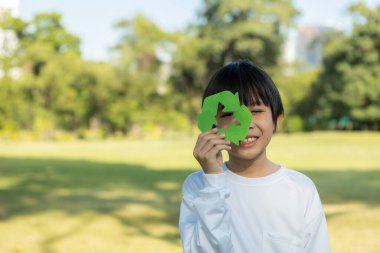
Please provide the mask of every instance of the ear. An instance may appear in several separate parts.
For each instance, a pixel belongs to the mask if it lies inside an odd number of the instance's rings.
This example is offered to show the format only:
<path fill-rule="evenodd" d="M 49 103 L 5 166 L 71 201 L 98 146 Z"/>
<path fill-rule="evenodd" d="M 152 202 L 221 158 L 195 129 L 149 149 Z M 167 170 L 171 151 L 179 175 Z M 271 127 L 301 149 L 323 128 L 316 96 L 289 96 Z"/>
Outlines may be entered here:
<path fill-rule="evenodd" d="M 282 122 L 284 115 L 282 112 L 277 118 L 277 130 Z M 274 132 L 274 129 L 273 130 Z"/>
<path fill-rule="evenodd" d="M 282 112 L 278 117 L 277 120 L 277 125 L 278 127 L 281 123 L 283 119 L 284 115 Z"/>

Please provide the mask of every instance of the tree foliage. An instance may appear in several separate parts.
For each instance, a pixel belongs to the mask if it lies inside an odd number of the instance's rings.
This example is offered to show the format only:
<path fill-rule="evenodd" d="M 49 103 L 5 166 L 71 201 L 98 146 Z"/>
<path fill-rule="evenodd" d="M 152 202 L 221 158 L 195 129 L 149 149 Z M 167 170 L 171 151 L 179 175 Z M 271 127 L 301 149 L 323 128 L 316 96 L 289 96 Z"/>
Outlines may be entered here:
<path fill-rule="evenodd" d="M 316 101 L 311 109 L 311 114 L 318 119 L 325 122 L 328 118 L 332 127 L 338 127 L 339 122 L 344 123 L 344 127 L 359 129 L 380 129 L 380 16 L 380 5 L 377 8 L 371 9 L 362 4 L 355 4 L 350 9 L 356 18 L 353 28 L 352 34 L 348 36 L 338 36 L 327 45 L 323 60 L 323 69 L 308 99 Z"/>
<path fill-rule="evenodd" d="M 114 48 L 114 52 L 116 56 L 113 63 L 118 79 L 121 81 L 124 88 L 123 95 L 125 99 L 119 108 L 125 107 L 128 115 L 129 125 L 129 130 L 133 129 L 138 132 L 142 132 L 145 128 L 152 129 L 150 128 L 160 127 L 180 129 L 189 129 L 189 124 L 185 115 L 177 111 L 171 99 L 172 94 L 167 80 L 170 74 L 172 53 L 178 35 L 166 32 L 149 19 L 143 15 L 137 15 L 131 19 L 119 21 L 115 26 L 121 34 L 121 38 Z"/>
<path fill-rule="evenodd" d="M 293 24 L 293 19 L 298 12 L 292 5 L 292 1 L 284 0 L 267 1 L 263 0 L 204 0 L 201 8 L 198 13 L 198 22 L 190 27 L 188 32 L 179 39 L 173 59 L 173 73 L 171 77 L 171 82 L 175 91 L 188 97 L 188 103 L 178 103 L 178 107 L 183 107 L 193 118 L 199 107 L 199 98 L 210 76 L 220 67 L 231 61 L 239 59 L 249 59 L 270 72 L 277 67 L 287 29 Z"/>
<path fill-rule="evenodd" d="M 20 72 L 20 76 L 13 77 L 5 72 L 1 81 L 0 97 L 7 103 L 0 103 L 0 128 L 10 128 L 16 130 L 33 130 L 41 133 L 43 138 L 53 138 L 53 129 L 61 129 L 67 131 L 76 131 L 89 128 L 101 129 L 105 131 L 115 126 L 115 119 L 110 119 L 108 113 L 112 105 L 112 94 L 122 89 L 118 85 L 114 71 L 109 65 L 103 63 L 88 62 L 81 59 L 79 49 L 79 38 L 67 31 L 62 24 L 60 15 L 55 13 L 37 14 L 29 23 L 17 18 L 9 18 L 3 20 L 2 27 L 13 32 L 17 37 L 17 46 L 11 55 L 5 56 L 13 59 L 11 68 Z"/>
<path fill-rule="evenodd" d="M 195 125 L 195 116 L 200 110 L 202 92 L 209 78 L 216 69 L 233 60 L 240 59 L 250 59 L 270 73 L 282 94 L 286 113 L 283 130 L 291 132 L 307 129 L 329 128 L 366 129 L 380 129 L 380 7 L 371 9 L 362 4 L 352 5 L 351 10 L 355 18 L 352 34 L 334 33 L 322 38 L 327 44 L 324 53 L 322 67 L 286 76 L 280 58 L 285 36 L 297 13 L 290 0 L 204 0 L 198 12 L 198 20 L 183 31 L 167 32 L 142 14 L 120 21 L 114 26 L 121 36 L 113 48 L 110 62 L 96 62 L 83 60 L 80 53 L 80 39 L 65 28 L 59 13 L 42 13 L 27 21 L 0 13 L 0 32 L 7 35 L 0 46 L 0 132 L 9 131 L 30 130 L 41 134 L 43 138 L 52 139 L 57 129 L 83 136 L 94 134 L 98 137 L 121 133 L 159 133 L 163 129 L 188 130 Z"/>

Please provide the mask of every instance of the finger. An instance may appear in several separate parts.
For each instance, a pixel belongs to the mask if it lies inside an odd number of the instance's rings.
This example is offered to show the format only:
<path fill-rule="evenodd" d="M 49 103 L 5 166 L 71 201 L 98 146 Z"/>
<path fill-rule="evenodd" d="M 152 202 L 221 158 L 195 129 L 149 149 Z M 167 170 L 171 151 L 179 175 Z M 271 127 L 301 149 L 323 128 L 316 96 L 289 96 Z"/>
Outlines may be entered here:
<path fill-rule="evenodd" d="M 193 152 L 194 157 L 197 158 L 203 155 L 207 152 L 216 144 L 225 144 L 229 145 L 231 143 L 225 140 L 224 141 L 224 136 L 223 134 L 219 136 L 206 136 L 198 141 L 196 145 Z"/>
<path fill-rule="evenodd" d="M 202 145 L 206 142 L 211 139 L 217 138 L 221 139 L 225 138 L 225 134 L 223 133 L 218 133 L 217 130 L 215 131 L 209 132 L 202 134 L 203 135 L 199 137 L 199 143 Z"/>
<path fill-rule="evenodd" d="M 218 139 L 222 139 L 226 136 L 223 134 L 221 134 L 217 133 L 217 129 L 215 127 L 213 132 L 211 130 L 201 134 L 198 137 L 198 139 L 194 149 L 194 153 L 198 153 L 207 142 L 211 139 L 220 138 Z"/>
<path fill-rule="evenodd" d="M 214 146 L 219 145 L 225 145 L 229 146 L 231 143 L 232 142 L 223 139 L 219 139 L 215 138 L 216 139 L 211 139 L 207 141 L 203 147 L 199 150 L 199 154 L 200 153 L 204 154 L 210 151 Z"/>
<path fill-rule="evenodd" d="M 198 139 L 202 138 L 204 136 L 212 133 L 216 133 L 217 132 L 217 128 L 215 128 L 217 127 L 213 128 L 207 131 L 200 134 L 199 133 Z"/>
<path fill-rule="evenodd" d="M 210 149 L 211 149 L 213 145 L 218 144 L 227 144 L 225 139 L 225 135 L 223 134 L 218 134 L 216 135 L 209 135 L 204 137 L 200 142 L 200 150 L 204 152 L 206 152 Z"/>
<path fill-rule="evenodd" d="M 219 151 L 220 153 L 223 149 L 224 150 L 228 151 L 231 150 L 231 147 L 227 145 L 221 144 L 220 145 L 216 145 L 208 152 L 207 152 L 205 156 L 210 159 L 215 159 Z"/>

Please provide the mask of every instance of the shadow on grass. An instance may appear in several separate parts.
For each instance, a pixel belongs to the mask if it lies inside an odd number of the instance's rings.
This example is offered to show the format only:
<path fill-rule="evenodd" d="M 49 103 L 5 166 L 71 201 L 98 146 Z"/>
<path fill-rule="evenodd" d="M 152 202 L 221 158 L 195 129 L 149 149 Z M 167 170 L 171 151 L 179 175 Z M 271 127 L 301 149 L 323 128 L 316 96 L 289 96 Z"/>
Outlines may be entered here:
<path fill-rule="evenodd" d="M 184 169 L 156 170 L 134 164 L 115 164 L 77 160 L 43 159 L 26 159 L 0 158 L 0 220 L 11 219 L 20 216 L 27 216 L 57 210 L 73 215 L 89 212 L 97 214 L 108 215 L 115 218 L 127 227 L 132 228 L 141 235 L 153 237 L 180 245 L 179 233 L 164 233 L 158 236 L 156 231 L 148 231 L 146 224 L 166 224 L 177 227 L 182 183 L 192 171 Z M 136 205 L 148 207 L 148 211 L 136 217 L 129 217 L 123 213 L 117 212 L 131 205 Z M 49 252 L 49 245 L 65 236 L 61 235 L 45 239 L 44 252 Z M 161 211 L 164 215 L 149 216 L 149 210 Z M 91 220 L 87 220 L 81 225 L 85 226 Z M 146 199 L 145 194 L 152 195 Z"/>
<path fill-rule="evenodd" d="M 372 170 L 352 170 L 354 169 L 346 170 L 314 170 L 300 171 L 311 178 L 315 184 L 317 188 L 323 204 L 339 204 L 353 202 L 361 203 L 366 205 L 370 208 L 377 208 L 380 204 L 380 169 Z M 326 217 L 328 221 L 349 212 L 349 210 L 332 213 L 327 213 Z"/>
<path fill-rule="evenodd" d="M 376 170 L 334 170 L 314 170 L 300 171 L 311 178 L 315 184 L 321 197 L 322 202 L 328 204 L 336 204 L 348 202 L 358 202 L 366 204 L 369 206 L 378 206 L 380 203 L 380 169 Z"/>
<path fill-rule="evenodd" d="M 127 227 L 133 227 L 139 234 L 167 241 L 179 245 L 180 241 L 178 233 L 165 233 L 158 235 L 147 228 L 146 224 L 166 224 L 177 227 L 182 183 L 191 170 L 182 169 L 158 170 L 135 164 L 115 164 L 77 160 L 0 158 L 0 181 L 4 181 L 0 188 L 0 219 L 10 219 L 20 216 L 37 214 L 53 210 L 59 210 L 71 215 L 90 212 L 109 215 L 117 219 Z M 354 170 L 314 170 L 301 171 L 314 180 L 324 204 L 335 203 L 342 203 L 354 201 L 364 203 L 370 206 L 376 206 L 380 204 L 380 175 L 379 170 L 366 171 Z M 154 210 L 163 211 L 164 216 L 150 216 L 149 212 L 138 217 L 131 217 L 117 212 L 131 205 L 142 205 Z M 46 238 L 45 252 L 49 252 L 49 245 L 67 235 Z M 142 194 L 150 194 L 154 197 L 146 198 Z M 103 194 L 108 192 L 117 194 L 108 196 Z M 137 192 L 137 194 L 127 194 L 132 192 Z"/>

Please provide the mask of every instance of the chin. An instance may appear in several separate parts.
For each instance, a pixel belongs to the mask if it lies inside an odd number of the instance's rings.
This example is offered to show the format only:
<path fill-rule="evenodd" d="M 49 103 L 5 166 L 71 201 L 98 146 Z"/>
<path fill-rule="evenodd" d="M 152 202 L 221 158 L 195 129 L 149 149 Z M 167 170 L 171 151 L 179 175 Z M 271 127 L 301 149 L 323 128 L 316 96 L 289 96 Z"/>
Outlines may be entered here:
<path fill-rule="evenodd" d="M 231 156 L 239 159 L 248 160 L 256 160 L 263 152 L 258 153 L 252 150 L 240 150 L 232 152 L 230 150 L 229 154 L 230 158 Z"/>

